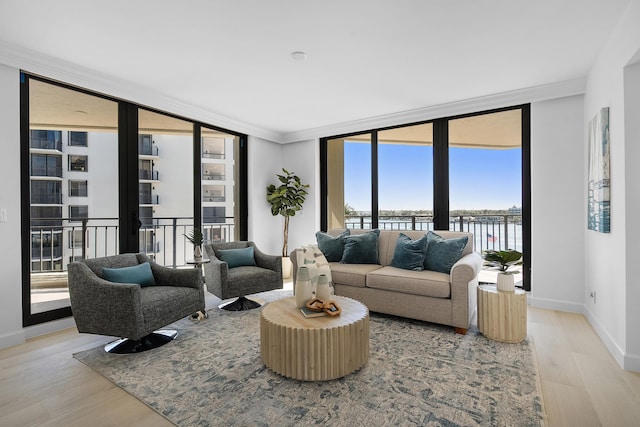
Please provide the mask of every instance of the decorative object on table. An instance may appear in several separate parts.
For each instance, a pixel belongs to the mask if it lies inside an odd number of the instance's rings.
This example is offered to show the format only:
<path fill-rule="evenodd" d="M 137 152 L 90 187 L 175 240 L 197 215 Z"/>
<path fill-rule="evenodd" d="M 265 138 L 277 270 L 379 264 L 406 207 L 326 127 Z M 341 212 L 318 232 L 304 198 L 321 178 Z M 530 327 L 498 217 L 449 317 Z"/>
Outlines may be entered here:
<path fill-rule="evenodd" d="M 267 200 L 270 204 L 272 216 L 280 215 L 284 217 L 283 240 L 282 254 L 283 260 L 283 270 L 288 268 L 288 272 L 283 271 L 283 278 L 289 278 L 291 274 L 291 263 L 288 257 L 288 234 L 290 217 L 295 216 L 296 212 L 301 210 L 308 193 L 306 189 L 309 185 L 301 183 L 301 179 L 292 172 L 290 172 L 283 168 L 284 175 L 276 174 L 280 183 L 279 187 L 273 184 L 268 185 L 266 190 L 267 194 Z"/>
<path fill-rule="evenodd" d="M 610 233 L 610 151 L 609 128 L 609 108 L 602 108 L 594 118 L 589 123 L 588 133 L 589 143 L 588 182 L 588 229 L 604 233 Z"/>
<path fill-rule="evenodd" d="M 261 307 L 259 302 L 247 299 L 246 295 L 282 288 L 283 284 L 282 277 L 282 265 L 280 256 L 268 255 L 259 250 L 253 241 L 238 241 L 236 242 L 213 242 L 204 245 L 205 254 L 211 261 L 203 266 L 208 291 L 223 300 L 235 297 L 239 297 L 234 302 L 221 304 L 219 308 L 232 311 L 240 311 Z"/>
<path fill-rule="evenodd" d="M 320 274 L 318 277 L 316 287 L 316 297 L 322 300 L 326 301 L 330 300 L 332 296 L 329 282 L 327 276 L 324 274 Z"/>
<path fill-rule="evenodd" d="M 183 319 L 170 326 L 180 331 L 179 339 L 168 346 L 130 358 L 104 353 L 100 347 L 76 353 L 72 356 L 177 425 L 220 425 L 223 419 L 234 425 L 256 425 L 256 420 L 265 425 L 327 425 L 328 416 L 338 425 L 360 426 L 367 419 L 378 425 L 415 425 L 438 419 L 439 424 L 478 426 L 547 426 L 534 345 L 527 337 L 521 344 L 507 344 L 487 339 L 472 325 L 467 335 L 452 334 L 450 328 L 430 323 L 371 313 L 370 324 L 370 358 L 365 368 L 338 381 L 319 383 L 286 380 L 265 367 L 260 356 L 256 354 L 260 333 L 257 327 L 262 310 L 230 313 L 212 308 L 206 324 Z M 279 290 L 259 294 L 266 303 L 291 295 L 291 291 Z M 308 322 L 314 319 L 306 319 L 293 307 L 300 322 Z M 346 316 L 335 319 L 322 318 L 316 323 L 332 322 Z M 220 406 L 212 409 L 212 402 L 222 402 Z"/>
<path fill-rule="evenodd" d="M 303 315 L 307 311 L 318 313 L 323 312 L 327 315 L 331 316 L 335 316 L 340 315 L 342 311 L 339 305 L 333 301 L 323 300 L 316 297 L 306 303 L 305 310 L 303 310 Z M 310 315 L 306 317 L 311 317 Z"/>
<path fill-rule="evenodd" d="M 295 286 L 295 298 L 296 306 L 299 308 L 305 307 L 306 303 L 313 298 L 313 287 L 308 267 L 303 265 L 297 268 L 297 280 Z"/>
<path fill-rule="evenodd" d="M 193 228 L 190 232 L 184 235 L 188 241 L 192 243 L 194 247 L 194 261 L 198 261 L 202 260 L 202 245 L 204 241 L 202 232 L 197 228 Z"/>
<path fill-rule="evenodd" d="M 329 315 L 323 310 L 318 311 L 310 309 L 306 305 L 302 307 L 301 306 L 300 310 L 304 317 L 309 318 L 324 317 Z"/>
<path fill-rule="evenodd" d="M 509 271 L 510 267 L 523 264 L 522 253 L 518 251 L 514 250 L 499 251 L 493 250 L 485 250 L 483 253 L 485 264 L 496 268 L 499 270 L 497 278 L 497 288 L 499 291 L 510 292 L 514 292 L 515 288 L 514 277 L 515 271 Z"/>

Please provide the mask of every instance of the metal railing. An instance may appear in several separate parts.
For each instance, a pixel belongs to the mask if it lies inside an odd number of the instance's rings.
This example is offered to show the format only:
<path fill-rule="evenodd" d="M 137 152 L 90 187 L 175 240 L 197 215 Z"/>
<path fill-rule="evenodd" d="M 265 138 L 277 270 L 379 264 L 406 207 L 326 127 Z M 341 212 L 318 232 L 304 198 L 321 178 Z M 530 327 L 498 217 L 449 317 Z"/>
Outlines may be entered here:
<path fill-rule="evenodd" d="M 221 153 L 207 152 L 206 151 L 202 153 L 202 158 L 214 159 L 218 159 L 220 160 L 225 159 L 225 154 L 223 153 Z"/>
<path fill-rule="evenodd" d="M 159 204 L 159 195 L 152 194 L 146 193 L 140 193 L 139 196 L 139 204 L 151 204 L 155 205 Z"/>
<path fill-rule="evenodd" d="M 225 175 L 223 174 L 208 173 L 203 173 L 203 180 L 225 180 Z"/>
<path fill-rule="evenodd" d="M 487 249 L 497 250 L 512 249 L 522 251 L 522 215 L 502 214 L 498 215 L 462 215 L 449 217 L 449 230 L 471 232 L 474 236 L 474 247 L 476 251 L 481 252 Z M 433 216 L 379 216 L 378 228 L 386 230 L 417 230 L 425 231 L 434 230 Z M 346 216 L 345 227 L 352 229 L 371 229 L 371 216 L 363 215 Z"/>
<path fill-rule="evenodd" d="M 31 230 L 32 241 L 31 248 L 32 274 L 56 271 L 61 271 L 53 266 L 62 262 L 62 270 L 66 272 L 66 267 L 71 259 L 87 259 L 119 254 L 119 220 L 115 218 L 86 218 L 79 221 L 72 218 L 44 218 L 44 220 L 58 223 L 54 225 L 32 225 Z M 141 227 L 139 231 L 140 251 L 148 254 L 159 264 L 175 268 L 187 265 L 187 260 L 193 259 L 193 247 L 185 236 L 193 227 L 193 217 L 169 217 L 165 218 L 148 218 L 150 225 Z M 214 241 L 234 241 L 235 226 L 233 217 L 226 217 L 223 223 L 204 223 L 202 229 L 206 243 Z"/>
<path fill-rule="evenodd" d="M 159 175 L 158 171 L 153 170 L 139 169 L 139 179 L 144 180 L 159 180 Z"/>

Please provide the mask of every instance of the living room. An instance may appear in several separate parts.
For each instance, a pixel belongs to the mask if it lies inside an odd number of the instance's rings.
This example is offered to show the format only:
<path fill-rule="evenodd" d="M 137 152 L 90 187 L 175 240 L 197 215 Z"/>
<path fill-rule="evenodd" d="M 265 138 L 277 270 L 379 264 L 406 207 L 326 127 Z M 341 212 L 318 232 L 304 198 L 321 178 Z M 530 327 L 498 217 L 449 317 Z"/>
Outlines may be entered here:
<path fill-rule="evenodd" d="M 263 124 L 242 121 L 226 116 L 224 106 L 185 105 L 181 100 L 149 90 L 144 85 L 106 76 L 95 70 L 85 69 L 81 56 L 76 63 L 55 54 L 57 46 L 46 46 L 43 35 L 37 44 L 21 46 L 21 36 L 8 23 L 22 7 L 3 1 L 0 37 L 0 136 L 4 142 L 0 166 L 6 186 L 0 194 L 0 209 L 7 211 L 1 224 L 0 264 L 4 273 L 1 284 L 3 296 L 0 306 L 0 348 L 19 345 L 32 338 L 73 326 L 71 318 L 28 327 L 23 326 L 22 309 L 21 228 L 19 75 L 22 70 L 180 115 L 198 118 L 206 122 L 248 134 L 248 236 L 267 252 L 280 253 L 279 236 L 273 231 L 281 228 L 280 219 L 272 216 L 264 199 L 264 189 L 283 166 L 296 171 L 312 190 L 304 208 L 290 225 L 290 248 L 314 242 L 314 234 L 320 227 L 320 163 L 319 138 L 376 128 L 527 103 L 531 104 L 531 290 L 529 297 L 531 307 L 582 314 L 619 366 L 627 371 L 640 372 L 640 336 L 635 327 L 640 321 L 640 315 L 632 304 L 640 299 L 640 289 L 634 284 L 640 268 L 635 261 L 640 230 L 635 219 L 636 207 L 640 208 L 640 172 L 634 166 L 640 155 L 635 141 L 639 135 L 640 89 L 640 2 L 634 0 L 594 6 L 615 9 L 608 17 L 607 32 L 583 75 L 556 76 L 556 80 L 483 94 L 471 95 L 434 104 L 424 99 L 422 108 L 397 110 L 355 118 L 338 118 L 321 126 L 269 128 Z M 589 232 L 586 226 L 587 124 L 603 106 L 610 108 L 612 197 L 611 234 Z M 570 6 L 579 17 L 581 9 L 590 7 L 582 2 L 573 2 Z M 554 59 L 559 62 L 572 62 L 572 50 Z M 511 74 L 506 60 L 502 64 L 504 80 Z M 557 221 L 558 212 L 573 221 Z M 565 11 L 565 20 L 577 19 Z M 35 6 L 24 6 L 30 13 Z"/>

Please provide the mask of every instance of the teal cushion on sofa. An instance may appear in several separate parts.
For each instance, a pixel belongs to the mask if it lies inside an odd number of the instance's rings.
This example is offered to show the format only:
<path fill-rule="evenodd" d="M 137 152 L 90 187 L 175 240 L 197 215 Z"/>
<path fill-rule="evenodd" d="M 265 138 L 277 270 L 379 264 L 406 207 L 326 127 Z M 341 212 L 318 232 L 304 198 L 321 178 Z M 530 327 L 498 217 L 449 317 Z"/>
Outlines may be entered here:
<path fill-rule="evenodd" d="M 462 253 L 468 241 L 468 236 L 463 236 L 458 238 L 444 239 L 439 235 L 429 230 L 427 237 L 427 243 L 425 261 L 424 265 L 425 269 L 445 273 L 450 273 L 452 266 L 462 257 Z"/>
<path fill-rule="evenodd" d="M 398 236 L 391 265 L 395 267 L 408 270 L 421 271 L 424 269 L 424 265 L 427 243 L 427 236 L 426 234 L 419 239 L 413 240 L 402 232 Z"/>
<path fill-rule="evenodd" d="M 241 266 L 255 266 L 254 249 L 252 246 L 246 247 L 248 248 L 234 249 L 218 250 L 217 254 L 221 261 L 227 262 L 229 268 L 233 268 Z"/>
<path fill-rule="evenodd" d="M 138 265 L 128 267 L 116 268 L 102 268 L 102 274 L 106 280 L 116 283 L 129 283 L 138 284 L 143 287 L 150 286 L 155 286 L 156 284 L 149 262 L 145 262 Z"/>
<path fill-rule="evenodd" d="M 340 262 L 344 264 L 378 264 L 378 238 L 380 231 L 376 229 L 362 234 L 355 235 L 351 235 L 344 237 L 344 251 Z"/>
<path fill-rule="evenodd" d="M 342 259 L 344 247 L 344 238 L 350 234 L 350 231 L 347 229 L 335 237 L 323 232 L 317 232 L 316 236 L 318 247 L 325 257 L 330 262 L 338 262 Z"/>

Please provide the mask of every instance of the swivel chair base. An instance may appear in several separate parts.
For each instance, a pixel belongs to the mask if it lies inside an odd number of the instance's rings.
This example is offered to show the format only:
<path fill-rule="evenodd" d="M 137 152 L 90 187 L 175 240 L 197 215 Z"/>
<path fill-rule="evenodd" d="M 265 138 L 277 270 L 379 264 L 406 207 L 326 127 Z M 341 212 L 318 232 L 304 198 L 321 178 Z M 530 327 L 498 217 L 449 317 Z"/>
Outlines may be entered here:
<path fill-rule="evenodd" d="M 117 354 L 125 354 L 138 353 L 160 347 L 174 339 L 179 333 L 175 330 L 162 329 L 153 332 L 150 334 L 138 340 L 134 340 L 127 338 L 122 338 L 108 344 L 103 348 L 107 352 Z"/>
<path fill-rule="evenodd" d="M 253 309 L 261 307 L 261 304 L 255 301 L 250 300 L 243 296 L 242 296 L 231 302 L 222 304 L 218 306 L 218 308 L 229 311 L 241 311 Z"/>

